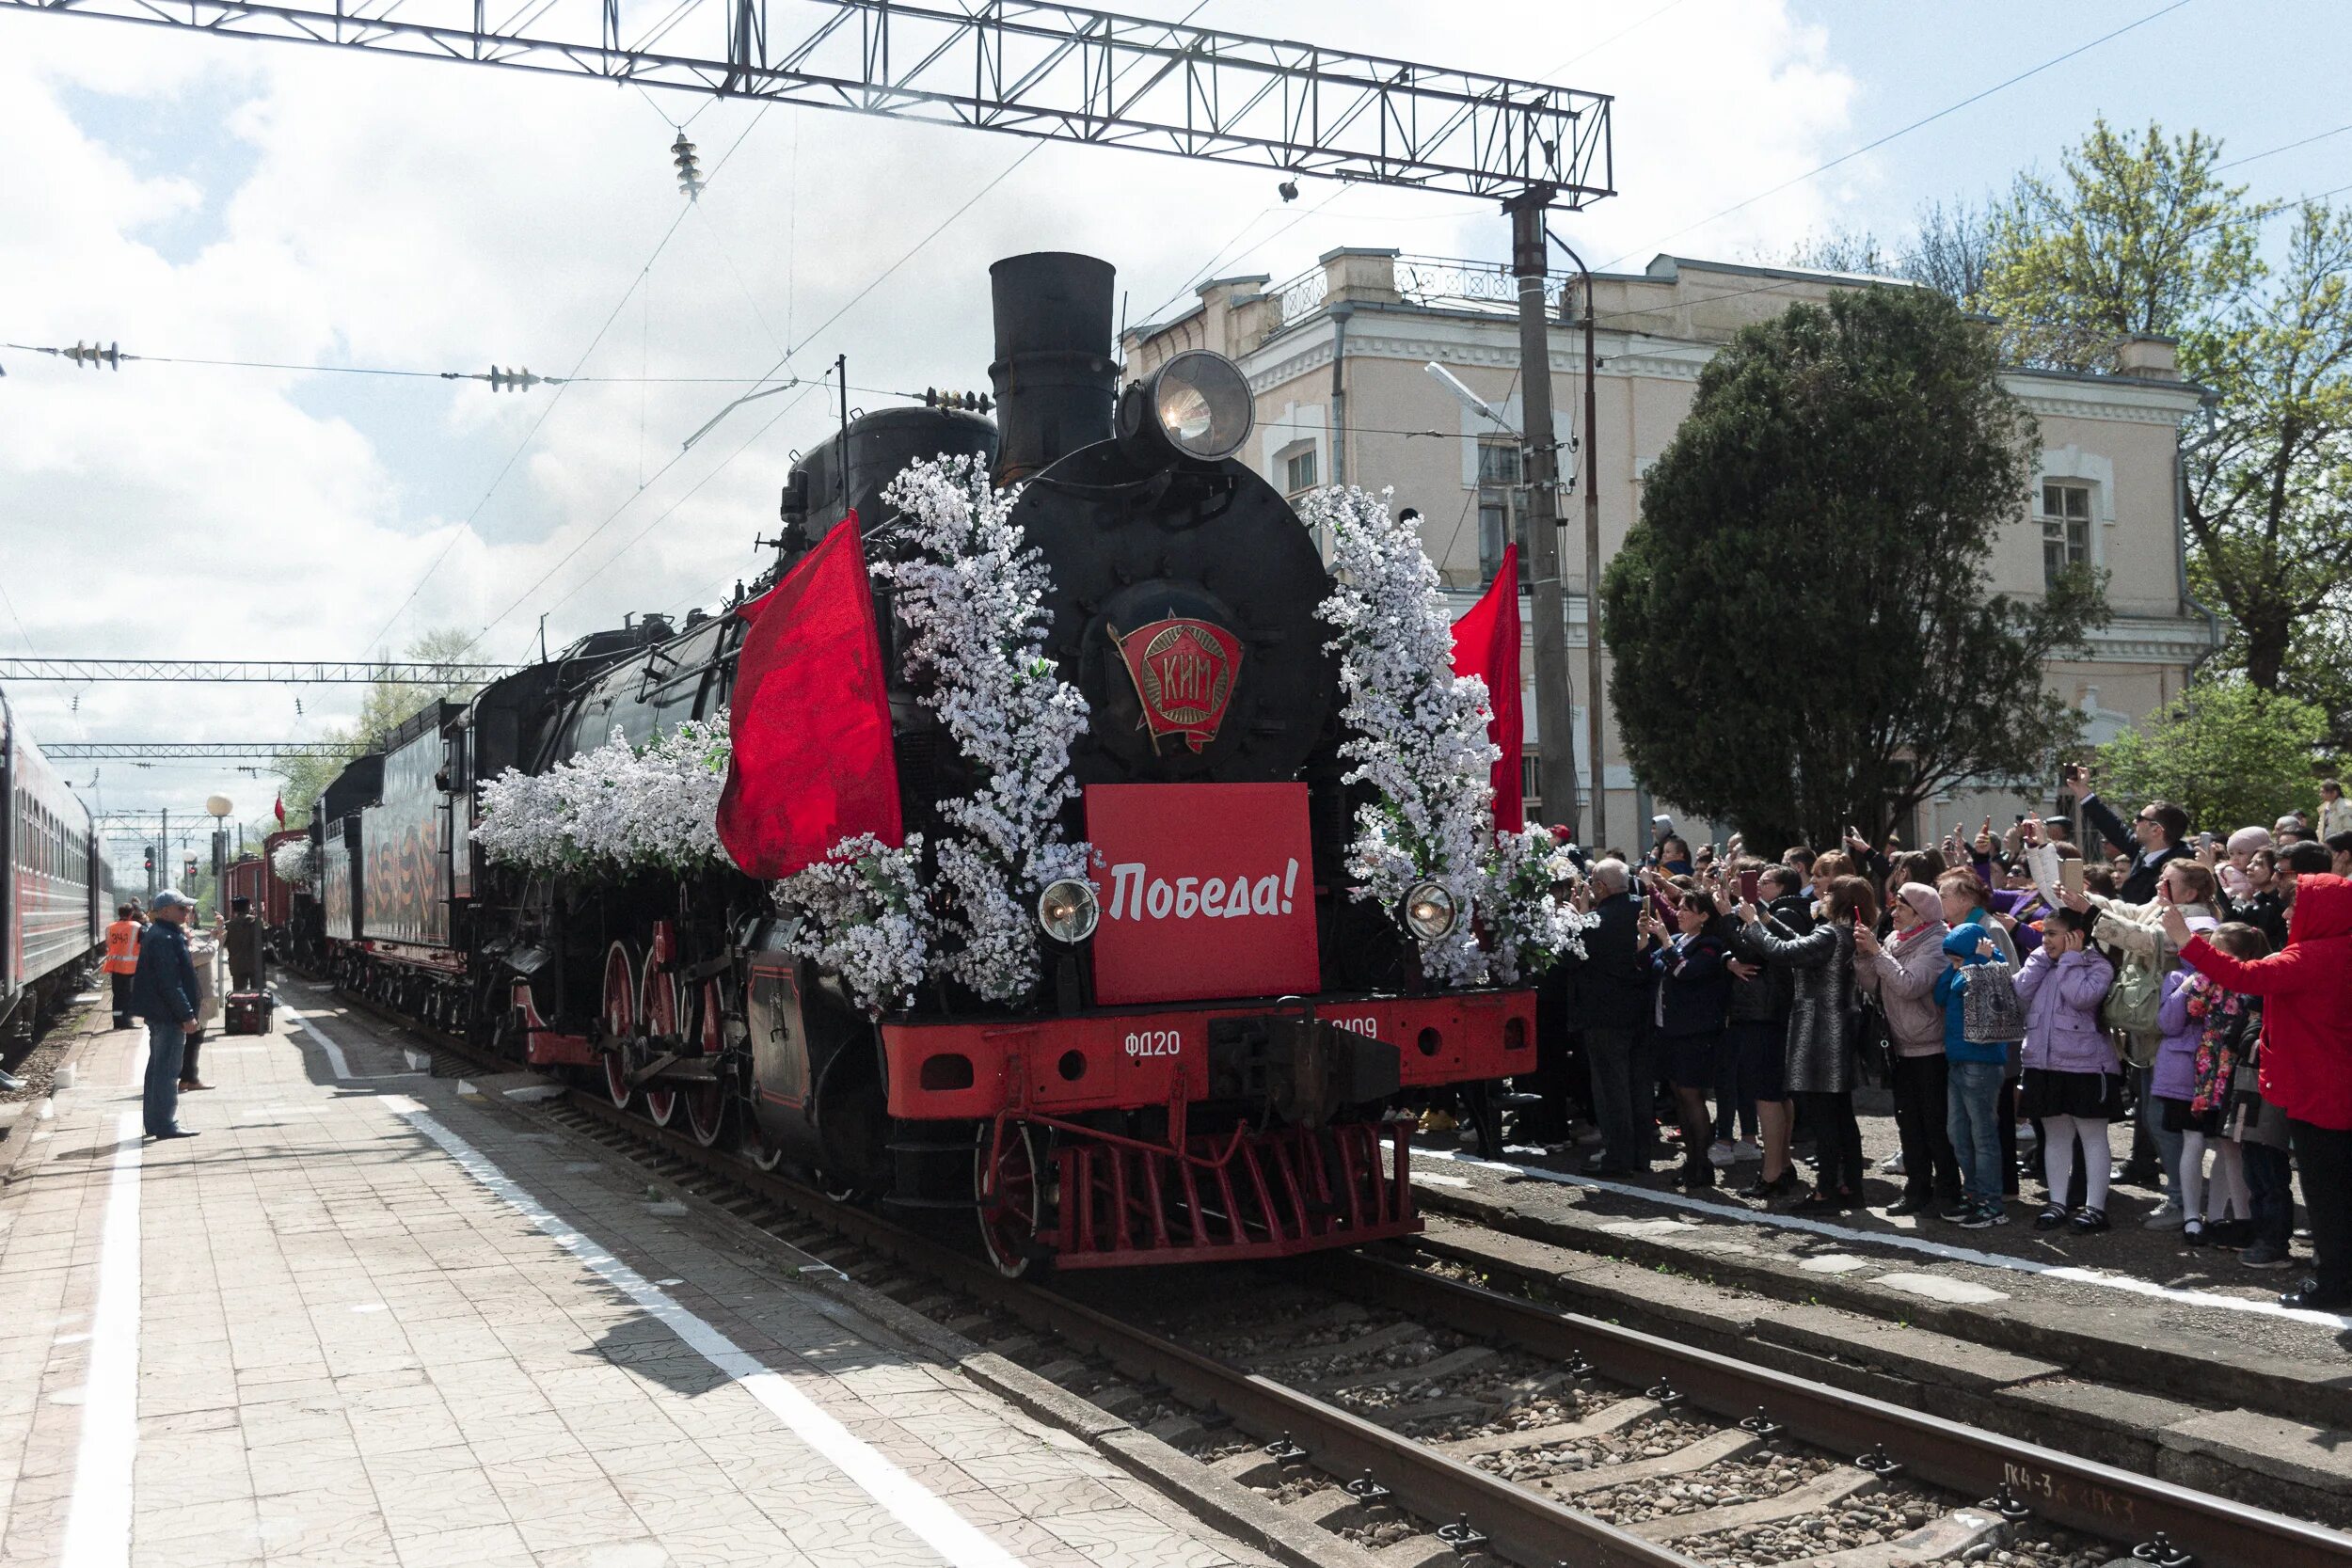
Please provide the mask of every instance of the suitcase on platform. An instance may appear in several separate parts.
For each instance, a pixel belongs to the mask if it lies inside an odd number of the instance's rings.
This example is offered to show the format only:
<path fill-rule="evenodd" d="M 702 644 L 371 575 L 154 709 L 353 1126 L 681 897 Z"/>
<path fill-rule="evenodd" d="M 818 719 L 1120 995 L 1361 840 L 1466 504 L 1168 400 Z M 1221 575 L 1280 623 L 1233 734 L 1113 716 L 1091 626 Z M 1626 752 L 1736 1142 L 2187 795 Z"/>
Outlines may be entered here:
<path fill-rule="evenodd" d="M 223 1012 L 223 1033 L 230 1035 L 261 1034 L 267 1032 L 269 1016 L 275 999 L 267 991 L 233 992 L 226 998 Z"/>

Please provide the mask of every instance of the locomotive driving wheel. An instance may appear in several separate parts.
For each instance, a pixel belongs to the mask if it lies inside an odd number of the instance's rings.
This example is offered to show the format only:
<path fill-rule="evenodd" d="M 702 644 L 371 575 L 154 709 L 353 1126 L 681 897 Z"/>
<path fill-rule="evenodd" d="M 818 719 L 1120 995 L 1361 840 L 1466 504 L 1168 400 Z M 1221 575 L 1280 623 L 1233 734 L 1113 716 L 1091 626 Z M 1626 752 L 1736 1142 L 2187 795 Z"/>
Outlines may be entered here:
<path fill-rule="evenodd" d="M 628 1078 L 629 1064 L 628 1042 L 637 1034 L 638 962 L 628 943 L 615 939 L 607 949 L 602 991 L 602 1024 L 607 1047 L 602 1057 L 607 1092 L 615 1107 L 627 1110 L 634 1095 Z"/>
<path fill-rule="evenodd" d="M 745 1159 L 762 1173 L 773 1173 L 783 1161 L 783 1148 L 771 1140 L 759 1126 L 755 1114 L 747 1114 L 743 1118 L 744 1126 L 739 1148 Z"/>
<path fill-rule="evenodd" d="M 1027 1276 L 1038 1268 L 1041 1256 L 1037 1244 L 1044 1180 L 1031 1131 L 1025 1123 L 1009 1128 L 1002 1142 L 995 1140 L 992 1124 L 982 1123 L 977 1135 L 974 1169 L 980 1239 L 990 1261 L 1001 1275 L 1011 1280 Z"/>
<path fill-rule="evenodd" d="M 677 1039 L 683 1035 L 678 980 L 674 971 L 657 966 L 649 956 L 643 972 L 638 1014 L 641 1027 L 649 1037 Z M 675 1116 L 679 1094 L 674 1086 L 648 1082 L 644 1087 L 646 1113 L 655 1125 L 667 1127 Z M 663 1048 L 655 1045 L 648 1050 L 660 1053 Z"/>
<path fill-rule="evenodd" d="M 689 1130 L 698 1145 L 707 1148 L 717 1146 L 723 1131 L 729 1099 L 726 1082 L 716 1077 L 691 1084 L 680 1091 L 687 1112 Z M 716 1065 L 725 1048 L 725 1019 L 733 994 L 729 977 L 723 974 L 709 977 L 701 988 L 697 1031 L 704 1060 Z"/>

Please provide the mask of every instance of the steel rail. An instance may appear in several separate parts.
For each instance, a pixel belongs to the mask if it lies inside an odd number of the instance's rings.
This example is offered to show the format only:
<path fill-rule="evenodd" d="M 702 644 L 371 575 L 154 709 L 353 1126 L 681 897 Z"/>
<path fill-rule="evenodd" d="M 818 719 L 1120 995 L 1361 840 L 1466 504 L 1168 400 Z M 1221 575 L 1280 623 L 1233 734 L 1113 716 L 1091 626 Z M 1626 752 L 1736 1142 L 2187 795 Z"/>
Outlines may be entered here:
<path fill-rule="evenodd" d="M 2352 1535 L 1621 1326 L 1429 1274 L 1382 1254 L 1335 1251 L 1311 1259 L 1343 1299 L 1377 1304 L 1567 1365 L 1581 1357 L 1601 1377 L 1640 1389 L 1662 1378 L 1692 1404 L 1734 1420 L 1761 1413 L 1796 1439 L 1857 1458 L 1880 1449 L 1915 1479 L 1975 1497 L 1991 1497 L 2004 1484 L 2040 1518 L 2136 1549 L 2159 1534 L 2201 1562 L 2258 1564 L 2260 1568 L 2341 1568 L 2352 1560 Z M 1286 1434 L 1323 1470 L 1339 1475 L 1369 1472 L 1422 1518 L 1468 1521 L 1502 1557 L 1537 1568 L 1561 1562 L 1692 1566 L 1696 1560 L 1455 1460 L 1298 1390 L 1203 1355 L 1035 1284 L 1004 1280 L 992 1268 L 869 1211 L 835 1202 L 816 1189 L 613 1106 L 606 1097 L 572 1086 L 563 1102 L 644 1143 L 733 1181 L 843 1236 L 1110 1361 L 1123 1372 L 1216 1409 L 1261 1440 Z M 485 1066 L 511 1071 L 514 1065 L 355 998 L 358 1005 Z"/>
<path fill-rule="evenodd" d="M 2160 1533 L 2202 1562 L 2257 1564 L 2262 1568 L 2342 1568 L 2352 1560 L 2352 1536 L 2267 1511 L 1798 1377 L 1625 1327 L 1432 1275 L 1383 1256 L 1334 1253 L 1317 1259 L 1347 1300 L 1374 1301 L 1459 1331 L 1565 1361 L 1581 1354 L 1603 1377 L 1642 1386 L 1662 1377 L 1692 1403 L 1731 1418 L 1762 1413 L 1801 1440 L 1858 1457 L 1880 1448 L 1914 1478 L 1977 1497 L 1990 1497 L 2004 1482 L 2038 1517 L 2137 1547 Z"/>
<path fill-rule="evenodd" d="M 1490 1549 L 1529 1568 L 1546 1568 L 1564 1560 L 1603 1568 L 1695 1568 L 1694 1559 L 1616 1528 L 1289 1386 L 1220 1362 L 1036 1285 L 1003 1279 L 993 1269 L 870 1212 L 834 1202 L 815 1188 L 777 1174 L 761 1173 L 725 1148 L 705 1148 L 687 1134 L 658 1127 L 590 1091 L 572 1087 L 562 1103 L 806 1216 L 862 1246 L 901 1261 L 947 1286 L 1108 1361 L 1128 1376 L 1163 1385 L 1186 1401 L 1215 1407 L 1261 1441 L 1289 1435 L 1318 1467 L 1338 1476 L 1371 1473 L 1409 1511 L 1439 1524 L 1465 1520 L 1486 1537 Z"/>

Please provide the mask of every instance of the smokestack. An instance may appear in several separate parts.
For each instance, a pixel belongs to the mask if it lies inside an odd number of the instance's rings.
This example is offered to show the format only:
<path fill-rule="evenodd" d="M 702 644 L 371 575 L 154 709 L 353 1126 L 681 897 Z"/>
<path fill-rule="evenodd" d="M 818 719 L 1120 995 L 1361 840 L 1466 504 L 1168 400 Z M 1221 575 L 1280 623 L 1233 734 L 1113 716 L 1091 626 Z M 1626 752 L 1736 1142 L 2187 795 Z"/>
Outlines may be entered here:
<path fill-rule="evenodd" d="M 1069 452 L 1112 436 L 1118 368 L 1111 358 L 1113 267 L 1102 260 L 1072 253 L 1043 252 L 1002 259 L 991 267 L 996 360 L 991 365 L 1000 435 L 995 481 L 1001 485 L 1025 478 Z"/>

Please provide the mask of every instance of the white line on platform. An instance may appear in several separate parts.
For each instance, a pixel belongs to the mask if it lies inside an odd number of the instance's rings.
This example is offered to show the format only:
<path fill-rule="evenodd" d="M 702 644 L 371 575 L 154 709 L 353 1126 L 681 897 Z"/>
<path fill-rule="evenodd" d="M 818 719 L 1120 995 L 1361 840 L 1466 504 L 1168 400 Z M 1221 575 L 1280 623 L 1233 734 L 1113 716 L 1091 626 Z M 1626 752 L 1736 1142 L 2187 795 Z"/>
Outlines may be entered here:
<path fill-rule="evenodd" d="M 762 1404 L 816 1452 L 829 1461 L 877 1502 L 957 1568 L 1015 1568 L 1018 1560 L 882 1453 L 848 1431 L 838 1420 L 719 1331 L 549 1211 L 498 1166 L 411 1099 L 389 1095 L 383 1102 L 437 1144 L 479 1184 L 529 1219 L 535 1227 L 611 1285 L 627 1295 Z"/>
<path fill-rule="evenodd" d="M 1850 1243 L 1886 1246 L 1961 1263 L 2044 1276 L 2189 1306 L 2262 1315 L 2332 1328 L 2352 1328 L 2352 1315 L 2284 1308 L 2270 1301 L 2177 1289 L 2131 1276 L 2069 1265 L 2060 1265 L 1904 1236 L 1855 1229 L 1801 1216 L 1762 1211 L 1733 1210 L 1666 1192 L 1505 1161 L 1487 1161 L 1449 1151 L 1416 1149 L 1416 1153 L 1461 1164 L 1628 1196 L 1720 1220 L 1803 1231 Z"/>
<path fill-rule="evenodd" d="M 63 1568 L 117 1568 L 130 1560 L 134 1465 L 137 1437 L 138 1340 L 141 1305 L 139 1182 L 142 1161 L 142 1113 L 135 1108 L 121 1113 L 116 1125 L 117 1143 L 103 1219 L 80 1435 L 60 1563 Z"/>
<path fill-rule="evenodd" d="M 314 1038 L 325 1053 L 333 1074 L 339 1080 L 348 1079 L 353 1076 L 347 1060 L 339 1044 L 323 1029 L 307 1018 L 296 1015 L 293 1021 Z"/>

